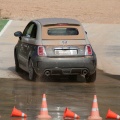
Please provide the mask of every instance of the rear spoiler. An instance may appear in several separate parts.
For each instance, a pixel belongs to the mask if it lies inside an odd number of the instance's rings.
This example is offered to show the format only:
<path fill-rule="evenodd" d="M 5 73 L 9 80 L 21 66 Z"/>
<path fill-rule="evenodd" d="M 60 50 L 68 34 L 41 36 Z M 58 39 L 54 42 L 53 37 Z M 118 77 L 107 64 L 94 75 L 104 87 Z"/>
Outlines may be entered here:
<path fill-rule="evenodd" d="M 63 23 L 57 23 L 55 24 L 49 24 L 43 25 L 44 27 L 55 26 L 80 26 L 80 24 L 75 24 Z"/>

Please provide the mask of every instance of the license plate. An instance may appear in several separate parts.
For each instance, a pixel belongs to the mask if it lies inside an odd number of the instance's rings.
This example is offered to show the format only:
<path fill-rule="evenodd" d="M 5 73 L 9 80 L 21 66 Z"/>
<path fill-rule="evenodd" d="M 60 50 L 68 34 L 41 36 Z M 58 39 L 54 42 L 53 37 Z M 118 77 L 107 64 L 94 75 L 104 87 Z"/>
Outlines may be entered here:
<path fill-rule="evenodd" d="M 55 50 L 55 54 L 58 55 L 77 55 L 77 50 Z"/>

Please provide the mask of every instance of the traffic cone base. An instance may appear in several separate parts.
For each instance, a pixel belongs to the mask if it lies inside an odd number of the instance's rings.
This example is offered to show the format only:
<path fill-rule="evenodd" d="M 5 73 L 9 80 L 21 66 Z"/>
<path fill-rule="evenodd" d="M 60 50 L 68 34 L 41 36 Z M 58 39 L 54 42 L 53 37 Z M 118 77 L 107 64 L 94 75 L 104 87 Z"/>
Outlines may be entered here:
<path fill-rule="evenodd" d="M 38 115 L 37 118 L 42 119 L 50 119 L 53 118 L 49 115 Z"/>
<path fill-rule="evenodd" d="M 67 108 L 66 108 L 64 112 L 63 118 L 66 119 L 72 119 L 70 118 L 78 119 L 81 117 L 79 116 L 78 115 Z"/>
<path fill-rule="evenodd" d="M 13 117 L 9 120 L 27 120 L 27 118 L 15 117 Z"/>
<path fill-rule="evenodd" d="M 102 120 L 102 117 L 96 116 L 90 116 L 89 115 L 88 120 Z"/>
<path fill-rule="evenodd" d="M 107 113 L 106 118 L 115 119 L 120 119 L 120 116 L 114 112 L 109 109 Z"/>

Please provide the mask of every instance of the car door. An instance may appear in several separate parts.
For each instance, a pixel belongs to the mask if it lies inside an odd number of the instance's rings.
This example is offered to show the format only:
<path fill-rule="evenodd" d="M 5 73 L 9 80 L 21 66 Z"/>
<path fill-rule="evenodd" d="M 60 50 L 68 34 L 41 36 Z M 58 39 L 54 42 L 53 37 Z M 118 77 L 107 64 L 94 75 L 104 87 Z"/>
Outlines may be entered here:
<path fill-rule="evenodd" d="M 28 61 L 31 50 L 32 51 L 34 44 L 34 42 L 36 39 L 37 26 L 34 22 L 30 22 L 26 27 L 23 33 L 22 40 L 22 50 L 21 54 L 23 69 L 27 71 L 28 71 Z"/>

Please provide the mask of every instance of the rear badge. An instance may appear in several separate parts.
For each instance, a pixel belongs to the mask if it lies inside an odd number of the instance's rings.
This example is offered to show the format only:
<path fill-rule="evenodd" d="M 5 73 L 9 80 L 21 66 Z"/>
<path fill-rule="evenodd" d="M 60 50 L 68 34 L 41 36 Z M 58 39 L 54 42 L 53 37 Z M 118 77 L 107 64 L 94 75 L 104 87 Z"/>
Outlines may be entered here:
<path fill-rule="evenodd" d="M 67 41 L 65 40 L 63 41 L 62 42 L 63 45 L 67 45 Z"/>

